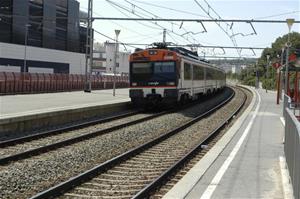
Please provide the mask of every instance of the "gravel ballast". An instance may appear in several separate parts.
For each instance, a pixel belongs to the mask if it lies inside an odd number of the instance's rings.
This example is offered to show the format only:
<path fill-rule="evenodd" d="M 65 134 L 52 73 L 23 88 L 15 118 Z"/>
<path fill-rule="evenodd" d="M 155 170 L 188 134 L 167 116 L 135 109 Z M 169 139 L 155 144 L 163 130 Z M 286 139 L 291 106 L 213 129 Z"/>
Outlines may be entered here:
<path fill-rule="evenodd" d="M 0 157 L 5 157 L 22 152 L 51 144 L 61 141 L 76 137 L 77 136 L 88 134 L 102 129 L 106 129 L 115 126 L 127 123 L 136 120 L 144 118 L 153 114 L 138 114 L 136 115 L 135 115 L 105 123 L 100 124 L 92 125 L 88 127 L 75 130 L 73 130 L 61 133 L 61 134 L 49 136 L 31 141 L 4 148 L 0 150 Z"/>

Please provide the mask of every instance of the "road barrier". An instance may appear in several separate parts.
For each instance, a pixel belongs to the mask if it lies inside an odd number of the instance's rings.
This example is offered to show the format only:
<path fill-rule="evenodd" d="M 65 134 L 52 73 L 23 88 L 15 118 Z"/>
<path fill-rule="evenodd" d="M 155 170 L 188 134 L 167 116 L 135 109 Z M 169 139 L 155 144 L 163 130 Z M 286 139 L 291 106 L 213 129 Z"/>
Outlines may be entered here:
<path fill-rule="evenodd" d="M 26 73 L 4 72 L 0 72 L 0 95 L 14 94 L 37 93 L 53 92 L 74 91 L 79 90 L 83 90 L 85 82 L 85 75 L 67 74 L 56 74 L 34 73 Z M 114 76 L 92 75 L 91 80 L 92 89 L 112 89 Z M 116 88 L 127 88 L 129 85 L 129 80 L 128 75 L 123 75 L 121 76 L 116 76 Z"/>
<path fill-rule="evenodd" d="M 296 116 L 295 115 L 295 109 L 297 109 L 297 106 L 293 105 L 290 100 L 288 96 L 285 96 L 284 112 L 285 124 L 285 135 L 284 150 L 286 158 L 288 168 L 293 188 L 294 198 L 300 198 L 300 124 Z"/>

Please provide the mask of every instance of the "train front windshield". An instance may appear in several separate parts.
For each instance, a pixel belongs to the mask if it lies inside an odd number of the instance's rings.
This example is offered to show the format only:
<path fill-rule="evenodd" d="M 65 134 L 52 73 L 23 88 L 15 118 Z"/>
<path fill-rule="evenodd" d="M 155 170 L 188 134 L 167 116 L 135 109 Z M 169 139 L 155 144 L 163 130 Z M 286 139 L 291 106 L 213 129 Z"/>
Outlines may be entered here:
<path fill-rule="evenodd" d="M 164 85 L 170 85 L 170 83 L 175 86 L 176 82 L 176 71 L 175 62 L 144 62 L 142 63 L 131 63 L 131 74 L 130 78 L 132 82 L 140 86 L 146 86 L 153 85 L 153 82 L 154 84 L 163 86 Z"/>

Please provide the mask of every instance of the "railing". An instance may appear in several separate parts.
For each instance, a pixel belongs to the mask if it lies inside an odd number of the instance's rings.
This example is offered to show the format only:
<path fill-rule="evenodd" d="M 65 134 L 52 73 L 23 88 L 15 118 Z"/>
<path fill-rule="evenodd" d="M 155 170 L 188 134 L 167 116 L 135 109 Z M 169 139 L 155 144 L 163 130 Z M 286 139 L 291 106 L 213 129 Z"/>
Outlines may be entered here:
<path fill-rule="evenodd" d="M 4 72 L 0 72 L 0 94 L 3 95 L 11 94 L 30 93 L 60 92 L 65 91 L 70 91 L 83 90 L 85 82 L 85 75 L 61 74 L 53 74 L 31 73 L 26 73 Z M 91 80 L 92 89 L 111 89 L 113 86 L 113 76 L 92 75 Z M 129 84 L 129 80 L 128 76 L 116 76 L 116 88 L 126 88 Z"/>
<path fill-rule="evenodd" d="M 288 167 L 289 173 L 290 175 L 293 188 L 294 198 L 300 198 L 300 124 L 295 114 L 299 106 L 297 104 L 293 104 L 288 96 L 285 96 L 284 112 L 283 112 L 285 120 L 285 137 L 284 150 Z"/>
<path fill-rule="evenodd" d="M 283 116 L 286 120 L 286 116 L 287 112 L 286 114 L 286 108 L 290 108 L 291 104 L 291 99 L 288 95 L 284 94 L 284 97 L 283 104 L 284 102 L 283 107 Z"/>

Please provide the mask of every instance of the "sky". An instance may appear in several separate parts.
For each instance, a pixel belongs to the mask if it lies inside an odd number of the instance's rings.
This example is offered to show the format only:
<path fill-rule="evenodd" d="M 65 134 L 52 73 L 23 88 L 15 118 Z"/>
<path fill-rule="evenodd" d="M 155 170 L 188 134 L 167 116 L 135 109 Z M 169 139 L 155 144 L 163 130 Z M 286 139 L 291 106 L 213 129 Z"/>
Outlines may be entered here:
<path fill-rule="evenodd" d="M 149 22 L 139 21 L 95 20 L 93 26 L 95 30 L 111 38 L 115 38 L 115 29 L 121 30 L 119 37 L 119 41 L 123 43 L 144 44 L 149 44 L 162 41 L 163 37 L 163 28 L 167 30 L 166 41 L 181 45 L 194 44 L 221 46 L 235 46 L 231 39 L 235 39 L 237 46 L 258 47 L 270 47 L 277 37 L 282 36 L 288 33 L 288 28 L 287 24 L 271 23 L 252 23 L 257 35 L 255 35 L 251 25 L 246 23 L 234 23 L 230 29 L 231 23 L 226 24 L 222 22 L 221 27 L 228 31 L 228 36 L 216 23 L 202 22 L 208 32 L 203 32 L 202 24 L 195 22 L 184 22 L 181 27 L 181 22 Z M 286 20 L 288 17 L 300 21 L 300 2 L 297 0 L 265 0 L 261 1 L 253 0 L 233 0 L 229 1 L 225 0 L 197 0 L 198 4 L 193 0 L 93 0 L 94 4 L 94 17 L 103 17 L 150 18 L 157 17 L 161 18 L 200 19 L 209 19 L 207 12 L 214 18 L 220 17 L 224 19 L 243 19 L 248 20 L 253 19 L 276 20 Z M 197 48 L 199 56 L 217 56 L 221 57 L 226 56 L 233 57 L 240 56 L 236 49 L 217 49 Z M 262 50 L 256 50 L 253 52 L 250 50 L 242 50 L 240 55 L 244 57 L 260 57 Z M 98 42 L 113 41 L 95 32 L 95 40 Z M 81 10 L 86 11 L 88 6 L 88 0 L 79 0 Z M 300 24 L 293 24 L 291 31 L 300 32 Z M 129 46 L 123 47 L 119 50 L 125 50 L 133 52 L 134 48 Z M 143 48 L 146 46 L 139 46 L 135 45 L 134 46 Z M 230 38 L 234 33 L 236 36 Z M 203 7 L 203 11 L 199 5 Z"/>

